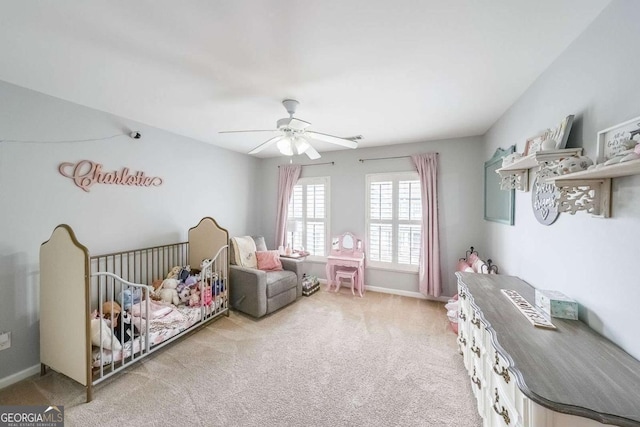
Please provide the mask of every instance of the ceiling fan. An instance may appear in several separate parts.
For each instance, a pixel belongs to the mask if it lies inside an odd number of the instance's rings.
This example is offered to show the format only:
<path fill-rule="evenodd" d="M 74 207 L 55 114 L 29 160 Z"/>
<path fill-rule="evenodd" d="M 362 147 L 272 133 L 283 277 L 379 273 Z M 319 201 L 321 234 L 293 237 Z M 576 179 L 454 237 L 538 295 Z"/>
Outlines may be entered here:
<path fill-rule="evenodd" d="M 305 154 L 311 159 L 317 159 L 321 157 L 317 150 L 311 146 L 311 140 L 316 140 L 330 143 L 353 149 L 357 148 L 357 141 L 363 138 L 362 135 L 344 138 L 318 132 L 307 130 L 311 123 L 293 117 L 300 102 L 292 99 L 286 99 L 281 102 L 289 114 L 289 118 L 282 118 L 277 121 L 277 129 L 263 130 L 252 130 L 222 131 L 218 133 L 264 132 L 280 132 L 280 134 L 267 140 L 250 151 L 248 154 L 256 154 L 275 144 L 283 155 L 291 156 L 295 154 Z"/>

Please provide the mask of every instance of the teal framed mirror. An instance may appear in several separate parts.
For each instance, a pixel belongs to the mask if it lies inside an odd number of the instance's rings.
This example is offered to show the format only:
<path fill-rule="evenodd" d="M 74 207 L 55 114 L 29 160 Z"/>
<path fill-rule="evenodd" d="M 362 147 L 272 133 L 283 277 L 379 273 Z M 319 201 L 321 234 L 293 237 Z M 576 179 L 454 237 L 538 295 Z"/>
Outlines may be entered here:
<path fill-rule="evenodd" d="M 507 149 L 498 148 L 492 157 L 484 163 L 484 219 L 488 221 L 498 222 L 503 224 L 514 225 L 515 203 L 515 189 L 507 190 L 502 190 L 500 186 L 500 175 L 496 172 L 502 165 L 502 161 L 503 157 L 515 152 L 515 144 Z"/>

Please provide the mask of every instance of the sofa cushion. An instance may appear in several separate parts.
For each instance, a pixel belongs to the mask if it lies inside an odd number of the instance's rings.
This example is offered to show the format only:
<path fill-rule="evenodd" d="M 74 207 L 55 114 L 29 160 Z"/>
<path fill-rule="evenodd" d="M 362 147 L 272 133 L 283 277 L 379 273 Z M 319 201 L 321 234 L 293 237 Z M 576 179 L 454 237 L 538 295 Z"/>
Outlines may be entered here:
<path fill-rule="evenodd" d="M 285 270 L 280 271 L 272 271 L 266 272 L 266 284 L 267 298 L 270 298 L 288 290 L 297 287 L 297 275 L 293 272 Z"/>
<path fill-rule="evenodd" d="M 257 250 L 256 253 L 257 263 L 258 269 L 265 271 L 279 271 L 284 269 L 280 260 L 279 253 L 277 250 L 265 251 L 261 251 Z"/>

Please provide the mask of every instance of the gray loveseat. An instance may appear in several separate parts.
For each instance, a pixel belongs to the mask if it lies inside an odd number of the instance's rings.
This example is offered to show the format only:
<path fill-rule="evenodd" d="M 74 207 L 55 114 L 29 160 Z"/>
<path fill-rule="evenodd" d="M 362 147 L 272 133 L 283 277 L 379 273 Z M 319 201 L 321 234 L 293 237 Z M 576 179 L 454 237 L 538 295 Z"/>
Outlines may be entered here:
<path fill-rule="evenodd" d="M 257 318 L 273 312 L 293 302 L 302 295 L 302 289 L 303 261 L 290 259 L 281 259 L 283 271 L 266 271 L 234 265 L 235 258 L 233 244 L 230 244 L 231 253 L 230 258 L 231 262 L 230 269 L 230 296 L 232 308 Z M 253 236 L 257 251 L 263 251 L 267 250 L 263 236 Z"/>

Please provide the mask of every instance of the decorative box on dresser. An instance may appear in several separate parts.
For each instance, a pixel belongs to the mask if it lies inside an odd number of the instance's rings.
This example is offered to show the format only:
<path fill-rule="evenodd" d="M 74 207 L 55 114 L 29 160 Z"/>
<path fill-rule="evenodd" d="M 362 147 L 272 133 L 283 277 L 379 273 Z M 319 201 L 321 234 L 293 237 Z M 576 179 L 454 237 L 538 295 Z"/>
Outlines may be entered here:
<path fill-rule="evenodd" d="M 640 426 L 640 363 L 619 347 L 594 331 L 581 321 L 551 318 L 556 330 L 534 327 L 500 290 L 505 289 L 515 290 L 533 306 L 535 289 L 518 277 L 457 272 L 459 300 L 458 344 L 466 367 L 484 426 L 585 427 L 606 425 L 629 426 Z"/>

